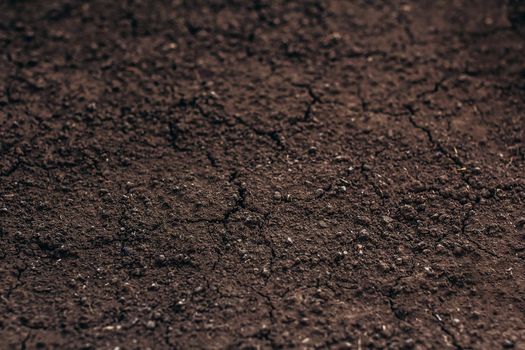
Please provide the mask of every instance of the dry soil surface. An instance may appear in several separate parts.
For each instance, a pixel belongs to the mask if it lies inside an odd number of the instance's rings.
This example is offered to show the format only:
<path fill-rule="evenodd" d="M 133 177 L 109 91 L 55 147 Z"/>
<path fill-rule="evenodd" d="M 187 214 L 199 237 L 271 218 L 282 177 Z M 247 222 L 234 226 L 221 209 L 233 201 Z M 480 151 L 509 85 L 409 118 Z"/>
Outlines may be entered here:
<path fill-rule="evenodd" d="M 345 1 L 339 0 L 313 1 L 2 1 L 0 8 L 0 349 L 241 349 L 318 348 L 349 349 L 525 349 L 525 42 L 508 20 L 504 0 Z"/>

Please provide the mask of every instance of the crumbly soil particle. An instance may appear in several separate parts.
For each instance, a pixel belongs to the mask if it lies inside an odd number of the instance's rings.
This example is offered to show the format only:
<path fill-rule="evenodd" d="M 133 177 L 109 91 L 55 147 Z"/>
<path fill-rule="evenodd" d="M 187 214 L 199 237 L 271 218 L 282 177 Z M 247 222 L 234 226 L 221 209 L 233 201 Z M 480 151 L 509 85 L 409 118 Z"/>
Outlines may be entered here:
<path fill-rule="evenodd" d="M 525 349 L 525 40 L 509 21 L 504 0 L 343 1 L 202 1 L 21 1 L 0 1 L 0 349 L 268 349 L 291 348 L 376 349 Z"/>

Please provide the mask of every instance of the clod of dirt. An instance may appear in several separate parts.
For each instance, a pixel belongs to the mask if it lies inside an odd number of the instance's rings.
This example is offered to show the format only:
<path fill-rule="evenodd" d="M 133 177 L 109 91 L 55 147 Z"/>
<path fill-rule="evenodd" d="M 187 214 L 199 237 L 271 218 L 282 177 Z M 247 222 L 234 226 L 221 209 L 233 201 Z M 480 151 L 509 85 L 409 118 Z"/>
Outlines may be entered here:
<path fill-rule="evenodd" d="M 453 250 L 454 255 L 458 257 L 462 256 L 464 254 L 464 250 L 463 248 L 459 246 L 455 246 Z"/>
<path fill-rule="evenodd" d="M 516 227 L 519 229 L 523 229 L 525 226 L 525 217 L 520 217 L 516 222 Z"/>
<path fill-rule="evenodd" d="M 402 218 L 409 220 L 414 220 L 417 218 L 418 214 L 417 210 L 413 207 L 410 205 L 404 205 L 400 208 L 399 212 Z"/>
<path fill-rule="evenodd" d="M 165 255 L 163 254 L 159 254 L 156 258 L 156 260 L 155 260 L 158 265 L 162 265 L 166 263 L 167 259 Z"/>

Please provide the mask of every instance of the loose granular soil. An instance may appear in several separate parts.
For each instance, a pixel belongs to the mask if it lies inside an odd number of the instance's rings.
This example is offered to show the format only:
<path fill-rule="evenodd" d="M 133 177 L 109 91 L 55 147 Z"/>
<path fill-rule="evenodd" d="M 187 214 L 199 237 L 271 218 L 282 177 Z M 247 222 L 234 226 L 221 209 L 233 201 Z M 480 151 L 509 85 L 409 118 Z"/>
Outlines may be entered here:
<path fill-rule="evenodd" d="M 0 6 L 0 349 L 255 349 L 304 348 L 363 349 L 525 349 L 525 39 L 510 20 L 503 0 L 327 1 L 4 1 Z"/>

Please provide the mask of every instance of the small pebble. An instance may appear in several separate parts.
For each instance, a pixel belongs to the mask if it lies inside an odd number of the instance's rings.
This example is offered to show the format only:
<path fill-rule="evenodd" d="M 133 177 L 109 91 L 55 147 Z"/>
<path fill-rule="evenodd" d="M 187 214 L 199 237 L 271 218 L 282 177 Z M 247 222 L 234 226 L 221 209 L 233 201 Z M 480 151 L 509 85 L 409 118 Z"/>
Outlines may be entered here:
<path fill-rule="evenodd" d="M 146 324 L 146 328 L 149 329 L 154 329 L 156 325 L 155 321 L 151 320 L 149 320 Z"/>
<path fill-rule="evenodd" d="M 279 191 L 275 191 L 273 195 L 274 200 L 281 200 L 282 198 L 282 196 L 280 192 Z"/>
<path fill-rule="evenodd" d="M 90 103 L 87 105 L 87 109 L 89 112 L 93 112 L 96 111 L 97 108 L 96 103 L 92 102 L 94 103 Z"/>
<path fill-rule="evenodd" d="M 382 217 L 383 221 L 386 223 L 392 223 L 393 221 L 394 220 L 390 217 L 385 215 L 383 216 Z"/>
<path fill-rule="evenodd" d="M 263 268 L 261 273 L 263 277 L 269 277 L 270 274 L 270 270 L 266 267 Z"/>
<path fill-rule="evenodd" d="M 327 228 L 329 227 L 328 223 L 324 222 L 326 221 L 321 220 L 320 222 L 319 220 L 319 226 L 322 228 Z"/>

